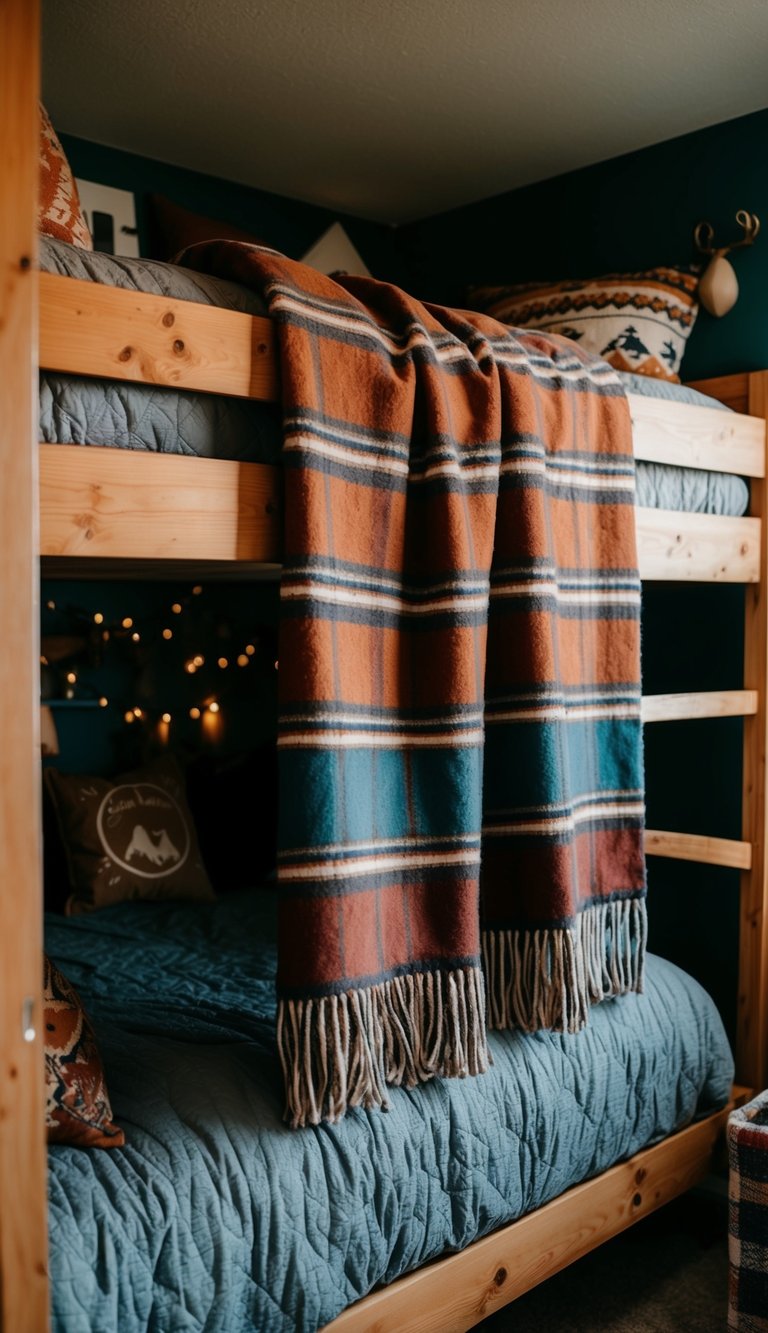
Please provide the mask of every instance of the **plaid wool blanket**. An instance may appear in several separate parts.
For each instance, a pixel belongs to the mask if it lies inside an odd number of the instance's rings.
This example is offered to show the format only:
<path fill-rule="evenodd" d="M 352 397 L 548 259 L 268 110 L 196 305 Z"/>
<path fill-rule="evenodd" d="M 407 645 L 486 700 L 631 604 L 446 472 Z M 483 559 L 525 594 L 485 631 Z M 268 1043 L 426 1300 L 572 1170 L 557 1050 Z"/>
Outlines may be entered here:
<path fill-rule="evenodd" d="M 284 421 L 285 539 L 281 594 L 278 1040 L 287 1089 L 287 1117 L 294 1126 L 337 1119 L 351 1106 L 386 1106 L 386 1083 L 412 1085 L 435 1076 L 478 1074 L 487 1068 L 486 1026 L 578 1031 L 595 1001 L 642 987 L 645 928 L 639 657 L 640 592 L 634 534 L 634 469 L 627 404 L 615 373 L 563 339 L 510 330 L 487 317 L 420 304 L 394 287 L 363 279 L 333 280 L 264 248 L 217 242 L 194 246 L 182 262 L 262 291 L 276 327 Z"/>
<path fill-rule="evenodd" d="M 763 1092 L 743 1107 L 735 1110 L 729 1116 L 727 1132 L 729 1163 L 729 1295 L 728 1328 L 743 1333 L 766 1333 L 768 1329 L 768 1092 Z"/>

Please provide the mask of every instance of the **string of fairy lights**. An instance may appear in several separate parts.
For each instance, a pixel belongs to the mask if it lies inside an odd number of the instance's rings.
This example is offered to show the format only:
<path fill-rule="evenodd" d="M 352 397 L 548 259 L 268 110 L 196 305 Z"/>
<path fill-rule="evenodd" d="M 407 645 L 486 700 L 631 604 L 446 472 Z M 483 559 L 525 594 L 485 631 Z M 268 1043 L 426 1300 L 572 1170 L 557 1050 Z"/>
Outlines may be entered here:
<path fill-rule="evenodd" d="M 60 652 L 59 699 L 72 702 L 88 698 L 104 709 L 111 707 L 121 712 L 126 726 L 142 725 L 154 727 L 161 742 L 167 741 L 172 723 L 179 718 L 179 693 L 186 694 L 182 712 L 194 722 L 199 721 L 206 737 L 213 739 L 221 723 L 222 705 L 234 689 L 233 678 L 259 663 L 263 669 L 278 670 L 273 627 L 260 627 L 249 634 L 233 634 L 227 620 L 219 620 L 218 637 L 228 640 L 224 647 L 215 643 L 212 651 L 202 644 L 199 651 L 189 651 L 191 611 L 204 591 L 202 584 L 194 584 L 188 593 L 177 596 L 165 606 L 146 612 L 114 616 L 50 598 L 45 603 L 46 610 L 64 621 L 70 633 Z M 135 654 L 150 654 L 163 645 L 184 646 L 179 663 L 186 679 L 201 676 L 201 691 L 190 700 L 189 691 L 165 690 L 177 698 L 150 704 L 100 693 L 82 676 L 76 659 L 86 657 L 86 671 L 102 664 L 103 654 L 117 647 Z M 54 662 L 45 651 L 46 645 L 61 642 L 63 636 L 44 636 L 41 668 L 54 668 Z"/>

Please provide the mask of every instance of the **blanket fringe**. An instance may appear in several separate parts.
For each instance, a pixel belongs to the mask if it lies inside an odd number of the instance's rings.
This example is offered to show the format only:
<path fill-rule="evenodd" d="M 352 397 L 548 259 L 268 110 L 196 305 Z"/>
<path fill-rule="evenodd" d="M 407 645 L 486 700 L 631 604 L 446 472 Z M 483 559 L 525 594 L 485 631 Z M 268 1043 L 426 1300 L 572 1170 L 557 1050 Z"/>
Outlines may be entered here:
<path fill-rule="evenodd" d="M 450 971 L 431 971 L 401 976 L 376 986 L 308 1000 L 281 1000 L 278 1007 L 277 1038 L 287 1094 L 286 1119 L 294 1128 L 339 1120 L 352 1106 L 387 1108 L 386 1083 L 409 1087 L 437 1076 L 461 1077 L 485 1072 L 488 1066 L 485 1032 L 485 988 L 481 968 L 469 967 Z"/>
<path fill-rule="evenodd" d="M 546 1029 L 574 1034 L 586 1024 L 589 1006 L 608 997 L 642 991 L 647 927 L 645 899 L 623 899 L 592 906 L 581 912 L 574 927 L 533 930 L 487 930 L 483 932 L 483 953 L 488 993 L 488 1028 L 495 1029 L 520 1028 L 528 1032 Z"/>

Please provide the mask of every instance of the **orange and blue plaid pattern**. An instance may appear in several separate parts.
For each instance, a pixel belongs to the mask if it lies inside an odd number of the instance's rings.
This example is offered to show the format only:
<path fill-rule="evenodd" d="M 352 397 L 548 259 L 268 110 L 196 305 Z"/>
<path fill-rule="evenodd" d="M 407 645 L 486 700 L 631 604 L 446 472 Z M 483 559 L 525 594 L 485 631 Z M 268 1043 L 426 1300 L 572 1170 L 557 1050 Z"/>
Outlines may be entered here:
<path fill-rule="evenodd" d="M 640 721 L 639 636 L 640 593 L 634 535 L 634 468 L 627 404 L 615 373 L 561 338 L 510 331 L 487 316 L 425 306 L 393 287 L 363 279 L 333 280 L 263 248 L 213 243 L 192 247 L 184 262 L 261 289 L 276 327 L 284 421 L 285 525 L 280 662 L 280 1037 L 293 1124 L 339 1116 L 348 1105 L 385 1103 L 384 1084 L 485 1069 L 484 952 L 490 1024 L 579 1029 L 591 1002 L 641 985 L 644 938 L 643 784 Z"/>

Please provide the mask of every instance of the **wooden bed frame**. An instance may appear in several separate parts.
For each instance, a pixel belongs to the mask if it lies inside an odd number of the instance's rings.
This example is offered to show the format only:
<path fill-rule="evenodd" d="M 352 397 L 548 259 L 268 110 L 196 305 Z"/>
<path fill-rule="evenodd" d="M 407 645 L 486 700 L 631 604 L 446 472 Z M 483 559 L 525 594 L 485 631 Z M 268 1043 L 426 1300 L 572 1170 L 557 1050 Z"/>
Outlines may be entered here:
<path fill-rule="evenodd" d="M 0 1250 L 0 1331 L 41 1333 L 48 1327 L 47 1237 L 41 1041 L 39 1031 L 42 936 L 37 678 L 25 668 L 38 654 L 38 552 L 46 575 L 84 576 L 275 576 L 280 548 L 280 479 L 278 469 L 257 465 L 57 445 L 36 446 L 37 311 L 41 367 L 260 399 L 275 398 L 278 388 L 270 326 L 267 320 L 35 273 L 38 15 L 31 0 L 0 0 L 0 160 L 4 186 L 0 210 L 0 362 L 5 370 L 0 385 L 0 540 L 2 544 L 0 688 L 7 707 L 0 760 Z M 645 510 L 637 512 L 641 576 L 649 580 L 743 582 L 746 586 L 744 678 L 741 689 L 644 697 L 644 722 L 744 716 L 742 840 L 647 830 L 647 852 L 741 869 L 736 1105 L 765 1083 L 768 1043 L 765 756 L 768 724 L 768 558 L 765 522 L 768 371 L 702 382 L 696 386 L 734 409 L 737 414 L 631 397 L 636 457 L 746 475 L 752 479 L 749 517 L 739 518 Z M 459 1333 L 700 1180 L 712 1166 L 729 1107 L 572 1189 L 534 1213 L 371 1294 L 333 1321 L 326 1333 Z"/>

